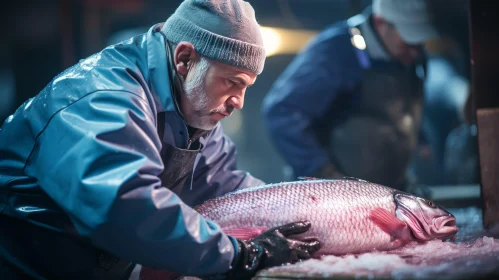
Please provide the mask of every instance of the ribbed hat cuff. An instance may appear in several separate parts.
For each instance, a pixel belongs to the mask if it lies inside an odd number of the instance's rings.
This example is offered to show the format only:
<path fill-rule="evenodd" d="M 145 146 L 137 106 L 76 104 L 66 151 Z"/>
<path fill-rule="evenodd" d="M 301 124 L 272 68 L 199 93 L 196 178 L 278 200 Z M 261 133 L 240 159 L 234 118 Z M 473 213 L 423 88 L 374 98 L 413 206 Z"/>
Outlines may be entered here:
<path fill-rule="evenodd" d="M 176 44 L 182 41 L 187 41 L 191 43 L 200 54 L 214 60 L 239 68 L 248 70 L 258 75 L 263 71 L 265 59 L 265 49 L 260 46 L 237 40 L 219 35 L 202 28 L 174 14 L 168 18 L 163 26 L 162 31 L 168 40 Z"/>

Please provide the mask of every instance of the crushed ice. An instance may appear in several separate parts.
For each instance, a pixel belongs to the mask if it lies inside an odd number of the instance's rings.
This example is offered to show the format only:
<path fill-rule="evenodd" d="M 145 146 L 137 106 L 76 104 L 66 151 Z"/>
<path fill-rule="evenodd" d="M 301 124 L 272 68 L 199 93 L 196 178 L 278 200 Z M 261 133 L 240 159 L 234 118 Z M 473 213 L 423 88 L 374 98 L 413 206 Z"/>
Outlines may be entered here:
<path fill-rule="evenodd" d="M 470 277 L 490 273 L 499 273 L 499 239 L 494 239 L 491 234 L 483 230 L 480 210 L 476 208 L 468 208 L 451 211 L 456 217 L 460 231 L 455 242 L 435 240 L 424 243 L 412 242 L 401 248 L 392 251 L 382 252 L 373 252 L 356 255 L 336 256 L 324 256 L 320 259 L 314 259 L 291 265 L 272 268 L 267 271 L 274 274 L 279 273 L 297 275 L 308 277 L 318 276 L 323 277 L 354 275 L 358 277 L 369 277 L 386 276 L 397 279 L 408 278 L 426 278 L 448 276 Z"/>

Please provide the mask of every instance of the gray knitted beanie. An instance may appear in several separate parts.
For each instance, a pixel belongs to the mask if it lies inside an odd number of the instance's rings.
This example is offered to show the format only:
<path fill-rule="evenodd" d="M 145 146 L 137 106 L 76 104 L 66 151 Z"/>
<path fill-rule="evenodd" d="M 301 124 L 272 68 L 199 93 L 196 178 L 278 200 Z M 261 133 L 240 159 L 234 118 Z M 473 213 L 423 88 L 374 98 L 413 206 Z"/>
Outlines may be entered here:
<path fill-rule="evenodd" d="M 261 73 L 264 67 L 265 57 L 265 51 L 260 28 L 255 18 L 254 10 L 249 3 L 241 0 L 185 0 L 167 20 L 163 26 L 162 31 L 170 42 L 177 44 L 182 41 L 186 41 L 192 43 L 198 53 L 209 58 L 238 68 L 245 69 L 257 74 Z"/>

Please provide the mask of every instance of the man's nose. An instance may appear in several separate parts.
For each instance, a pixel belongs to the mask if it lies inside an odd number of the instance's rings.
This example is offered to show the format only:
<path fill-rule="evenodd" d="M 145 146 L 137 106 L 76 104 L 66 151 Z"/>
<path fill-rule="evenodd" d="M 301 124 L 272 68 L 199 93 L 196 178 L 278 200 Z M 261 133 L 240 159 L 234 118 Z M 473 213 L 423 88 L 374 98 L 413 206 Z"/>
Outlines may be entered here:
<path fill-rule="evenodd" d="M 228 98 L 227 103 L 228 105 L 233 107 L 236 109 L 240 110 L 243 108 L 244 104 L 244 92 L 241 92 L 243 93 L 237 95 L 233 95 Z"/>

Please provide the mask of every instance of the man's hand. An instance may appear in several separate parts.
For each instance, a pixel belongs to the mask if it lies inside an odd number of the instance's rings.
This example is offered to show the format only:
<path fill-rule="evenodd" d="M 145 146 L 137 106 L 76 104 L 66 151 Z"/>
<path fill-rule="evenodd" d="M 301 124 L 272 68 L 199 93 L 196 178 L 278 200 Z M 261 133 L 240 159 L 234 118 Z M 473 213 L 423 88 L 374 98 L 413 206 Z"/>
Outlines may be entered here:
<path fill-rule="evenodd" d="M 293 263 L 311 258 L 320 248 L 320 243 L 317 239 L 313 238 L 301 241 L 288 238 L 289 236 L 303 233 L 309 230 L 311 226 L 310 222 L 306 221 L 300 221 L 273 228 L 265 232 L 251 240 L 247 241 L 238 240 L 239 246 L 239 253 L 234 262 L 232 268 L 227 275 L 227 279 L 249 279 L 255 275 L 258 270 L 270 267 Z"/>

